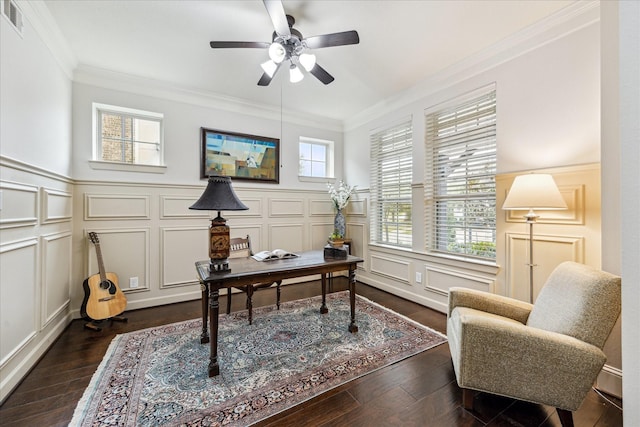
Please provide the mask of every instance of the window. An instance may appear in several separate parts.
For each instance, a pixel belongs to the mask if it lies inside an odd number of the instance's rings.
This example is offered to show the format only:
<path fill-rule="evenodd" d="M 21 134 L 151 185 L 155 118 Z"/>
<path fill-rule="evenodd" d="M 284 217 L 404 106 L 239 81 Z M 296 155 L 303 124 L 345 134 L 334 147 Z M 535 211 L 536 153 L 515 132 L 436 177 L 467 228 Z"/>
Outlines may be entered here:
<path fill-rule="evenodd" d="M 334 143 L 331 141 L 304 137 L 300 137 L 299 146 L 299 176 L 303 177 L 326 178 L 332 178 L 334 173 L 333 168 Z"/>
<path fill-rule="evenodd" d="M 496 224 L 495 178 L 496 170 L 496 91 L 492 88 L 489 92 L 458 103 L 454 106 L 425 114 L 426 123 L 425 136 L 426 143 L 425 156 L 425 196 L 426 242 L 428 251 L 495 260 Z"/>
<path fill-rule="evenodd" d="M 163 119 L 163 114 L 100 104 L 94 104 L 95 133 L 96 137 L 94 148 L 94 160 L 108 162 L 112 162 L 136 165 L 146 165 L 159 166 L 163 165 L 162 129 Z"/>
<path fill-rule="evenodd" d="M 401 247 L 412 247 L 412 191 L 411 187 L 412 175 L 412 128 L 411 117 L 399 124 L 371 135 L 371 201 L 372 205 L 371 226 L 371 242 Z"/>

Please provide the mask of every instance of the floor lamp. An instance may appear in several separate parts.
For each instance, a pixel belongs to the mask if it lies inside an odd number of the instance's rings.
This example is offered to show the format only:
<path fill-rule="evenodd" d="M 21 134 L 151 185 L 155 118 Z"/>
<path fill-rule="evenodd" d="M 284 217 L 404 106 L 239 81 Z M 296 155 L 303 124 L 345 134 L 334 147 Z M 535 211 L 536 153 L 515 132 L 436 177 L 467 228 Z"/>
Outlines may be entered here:
<path fill-rule="evenodd" d="M 568 208 L 553 178 L 550 174 L 529 173 L 529 174 L 517 176 L 514 181 L 502 207 L 503 210 L 528 210 L 528 212 L 524 217 L 529 227 L 529 279 L 530 301 L 532 304 L 534 299 L 533 292 L 533 269 L 535 265 L 533 262 L 533 225 L 539 216 L 533 210 L 562 210 Z"/>

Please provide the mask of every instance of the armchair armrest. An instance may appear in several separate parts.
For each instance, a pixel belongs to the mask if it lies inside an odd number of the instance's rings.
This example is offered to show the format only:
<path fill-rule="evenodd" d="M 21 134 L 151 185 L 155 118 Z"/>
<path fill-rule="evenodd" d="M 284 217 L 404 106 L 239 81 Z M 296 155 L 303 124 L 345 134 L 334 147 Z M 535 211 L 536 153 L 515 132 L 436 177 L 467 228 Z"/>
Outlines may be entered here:
<path fill-rule="evenodd" d="M 534 305 L 518 300 L 503 296 L 461 287 L 454 287 L 449 289 L 449 294 L 448 317 L 455 307 L 466 307 L 513 319 L 525 324 Z"/>

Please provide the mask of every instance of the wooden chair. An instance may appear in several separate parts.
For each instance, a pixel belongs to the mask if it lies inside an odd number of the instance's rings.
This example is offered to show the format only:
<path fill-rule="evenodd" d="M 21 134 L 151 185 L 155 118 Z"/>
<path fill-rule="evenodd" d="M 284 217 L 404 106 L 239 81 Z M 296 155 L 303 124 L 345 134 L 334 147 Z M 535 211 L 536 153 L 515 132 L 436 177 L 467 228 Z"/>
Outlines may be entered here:
<path fill-rule="evenodd" d="M 276 303 L 278 311 L 280 308 L 281 282 L 283 281 L 279 280 L 275 282 L 266 282 L 243 286 L 234 287 L 247 294 L 246 308 L 248 309 L 249 324 L 252 324 L 252 301 L 253 293 L 257 290 L 270 288 L 274 284 L 276 284 L 276 288 L 277 298 Z M 229 258 L 236 258 L 249 257 L 253 255 L 249 234 L 244 238 L 232 238 L 230 241 L 230 253 Z M 230 314 L 231 308 L 232 292 L 232 288 L 227 288 L 227 314 Z"/>

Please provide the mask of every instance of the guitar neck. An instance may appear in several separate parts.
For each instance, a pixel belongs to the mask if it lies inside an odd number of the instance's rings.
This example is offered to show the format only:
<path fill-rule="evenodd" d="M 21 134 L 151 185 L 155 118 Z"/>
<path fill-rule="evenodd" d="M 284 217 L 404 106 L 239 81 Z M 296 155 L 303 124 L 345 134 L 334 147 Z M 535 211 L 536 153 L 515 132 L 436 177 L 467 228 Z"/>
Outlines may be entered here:
<path fill-rule="evenodd" d="M 99 242 L 95 242 L 96 253 L 97 257 L 99 272 L 101 282 L 103 282 L 107 281 L 106 271 L 105 271 L 103 263 L 103 259 L 101 250 Z"/>

